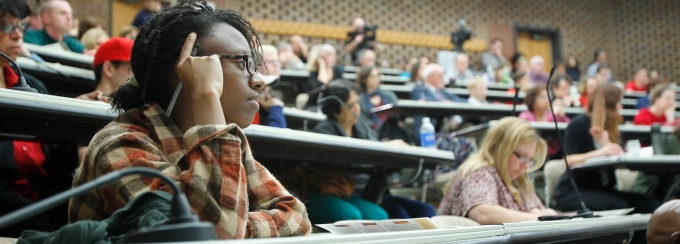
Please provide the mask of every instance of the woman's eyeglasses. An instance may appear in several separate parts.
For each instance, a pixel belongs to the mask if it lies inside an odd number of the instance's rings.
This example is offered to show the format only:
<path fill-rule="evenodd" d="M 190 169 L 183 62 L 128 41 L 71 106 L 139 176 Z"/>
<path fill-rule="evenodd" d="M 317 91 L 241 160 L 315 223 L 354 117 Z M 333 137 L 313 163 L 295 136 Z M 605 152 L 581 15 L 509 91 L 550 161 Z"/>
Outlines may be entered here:
<path fill-rule="evenodd" d="M 527 165 L 529 169 L 530 168 L 533 167 L 534 163 L 535 163 L 533 159 L 528 157 L 523 156 L 518 153 L 514 151 L 511 153 L 517 157 L 519 161 Z"/>
<path fill-rule="evenodd" d="M 4 33 L 8 35 L 12 34 L 16 30 L 23 33 L 24 30 L 26 29 L 27 25 L 26 23 L 20 23 L 18 24 L 0 24 L 0 28 L 2 31 Z"/>
<path fill-rule="evenodd" d="M 217 56 L 221 59 L 242 60 L 244 61 L 238 63 L 244 63 L 241 65 L 245 67 L 242 68 L 245 68 L 251 76 L 258 72 L 258 68 L 256 67 L 260 64 L 256 65 L 251 55 L 233 55 L 223 54 Z"/>

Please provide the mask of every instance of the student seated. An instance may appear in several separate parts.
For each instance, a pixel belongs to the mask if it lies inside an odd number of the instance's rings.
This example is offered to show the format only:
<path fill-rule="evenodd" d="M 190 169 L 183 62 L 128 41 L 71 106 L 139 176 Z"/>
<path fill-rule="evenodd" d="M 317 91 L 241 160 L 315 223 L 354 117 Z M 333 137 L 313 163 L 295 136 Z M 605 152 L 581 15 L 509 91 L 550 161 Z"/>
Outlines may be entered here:
<path fill-rule="evenodd" d="M 651 125 L 655 123 L 659 123 L 662 125 L 668 125 L 672 126 L 676 124 L 675 112 L 676 104 L 676 94 L 674 86 L 666 85 L 662 85 L 655 88 L 650 94 L 651 107 L 645 108 L 641 108 L 638 113 L 634 118 L 634 124 L 639 125 Z"/>
<path fill-rule="evenodd" d="M 528 110 L 521 112 L 518 117 L 527 121 L 534 122 L 532 121 L 550 122 L 554 122 L 556 117 L 557 122 L 569 122 L 570 118 L 566 116 L 563 107 L 563 100 L 557 99 L 553 101 L 553 108 L 555 112 L 555 118 L 550 110 L 550 102 L 547 91 L 545 90 L 545 86 L 541 85 L 536 86 L 531 88 L 527 92 L 524 101 L 527 106 Z M 547 139 L 548 147 L 548 154 L 550 159 L 562 158 L 560 143 L 555 136 L 550 136 L 552 137 Z"/>
<path fill-rule="evenodd" d="M 178 181 L 188 198 L 192 208 L 202 221 L 213 222 L 219 239 L 234 238 L 268 237 L 310 234 L 311 228 L 304 205 L 287 191 L 270 173 L 253 158 L 246 136 L 241 129 L 250 125 L 259 107 L 256 100 L 264 84 L 255 64 L 262 62 L 257 34 L 248 20 L 238 12 L 231 10 L 214 10 L 203 0 L 182 0 L 177 5 L 158 14 L 147 24 L 142 27 L 133 47 L 130 61 L 134 77 L 111 96 L 113 108 L 126 111 L 95 135 L 88 148 L 85 160 L 75 174 L 74 186 L 79 186 L 108 173 L 132 167 L 148 167 L 157 169 Z M 121 181 L 70 200 L 69 221 L 105 219 L 143 192 L 151 190 L 168 190 L 160 181 L 137 176 L 125 178 Z M 171 111 L 171 99 L 179 84 L 184 85 Z M 197 49 L 196 55 L 192 55 L 192 49 Z"/>
<path fill-rule="evenodd" d="M 418 100 L 442 102 L 454 102 L 467 103 L 467 101 L 453 93 L 447 92 L 444 88 L 444 72 L 440 65 L 435 63 L 425 65 L 422 72 L 423 83 L 415 86 L 410 94 L 411 100 Z M 455 128 L 462 123 L 462 118 L 459 116 L 453 116 L 448 119 L 448 123 L 444 123 L 445 118 L 436 118 L 431 120 L 435 128 L 448 127 L 451 129 Z M 420 128 L 422 124 L 423 115 L 414 115 L 414 123 L 413 138 L 416 144 L 420 145 Z"/>
<path fill-rule="evenodd" d="M 312 170 L 320 173 L 340 176 L 352 178 L 353 183 L 345 187 L 353 191 L 346 191 L 344 195 L 333 194 L 329 191 L 331 187 L 325 184 L 313 184 L 325 181 L 311 180 L 308 185 L 314 187 L 308 190 L 309 196 L 306 201 L 312 223 L 330 223 L 341 220 L 352 219 L 374 219 L 397 218 L 430 217 L 436 214 L 434 208 L 427 204 L 400 197 L 388 195 L 383 195 L 382 207 L 355 196 L 365 188 L 368 178 L 368 174 L 350 174 L 341 169 L 335 169 L 323 166 L 326 170 L 316 167 Z M 322 122 L 315 127 L 314 131 L 319 133 L 371 140 L 377 140 L 375 133 L 369 126 L 359 119 L 360 113 L 359 98 L 355 90 L 349 82 L 341 81 L 333 81 L 323 93 L 321 106 L 322 112 L 328 116 L 327 120 Z M 400 140 L 395 140 L 386 142 L 399 146 L 409 146 Z"/>
<path fill-rule="evenodd" d="M 620 141 L 618 127 L 622 120 L 620 113 L 622 109 L 621 101 L 622 97 L 622 90 L 612 84 L 602 84 L 596 88 L 589 100 L 587 114 L 574 118 L 566 128 L 564 142 L 564 153 L 570 166 L 582 164 L 588 159 L 598 157 L 623 154 L 623 148 L 619 145 Z M 573 176 L 581 194 L 584 203 L 590 210 L 597 211 L 635 207 L 634 213 L 650 213 L 659 206 L 658 200 L 639 194 L 620 192 L 615 189 L 616 182 L 615 169 L 603 169 L 573 172 Z M 579 202 L 569 179 L 569 175 L 565 173 L 561 178 L 555 190 L 556 209 L 563 211 L 572 211 L 577 209 Z"/>
<path fill-rule="evenodd" d="M 307 109 L 316 110 L 317 104 L 317 99 L 322 91 L 322 86 L 327 85 L 331 80 L 341 79 L 344 72 L 344 68 L 342 65 L 336 64 L 336 50 L 330 43 L 313 46 L 310 52 L 307 67 L 309 74 L 308 81 L 305 83 L 301 83 L 299 90 L 309 94 L 309 98 L 304 108 Z"/>
<path fill-rule="evenodd" d="M 571 120 L 565 114 L 562 104 L 564 103 L 560 100 L 553 104 L 553 108 L 555 112 L 555 118 L 553 118 L 553 114 L 550 110 L 550 101 L 544 85 L 538 85 L 533 87 L 528 90 L 524 100 L 528 110 L 524 111 L 519 114 L 519 117 L 527 121 L 541 121 L 554 122 L 556 117 L 557 122 L 568 122 Z"/>
<path fill-rule="evenodd" d="M 77 157 L 75 149 L 72 145 L 43 143 L 35 141 L 31 141 L 0 139 L 0 217 L 71 188 L 71 176 L 77 164 Z M 0 34 L 0 51 L 15 61 L 20 56 L 24 26 L 21 21 L 31 14 L 29 5 L 23 0 L 5 1 L 0 5 L 0 24 L 3 28 Z M 51 231 L 58 228 L 67 223 L 67 204 L 62 204 L 41 214 L 0 230 L 0 237 L 19 237 L 23 230 Z M 4 58 L 0 58 L 0 89 L 9 89 L 21 85 L 17 73 Z M 42 94 L 49 94 L 42 82 L 24 72 L 23 77 L 28 85 Z M 18 128 L 25 125 L 11 125 Z"/>
<path fill-rule="evenodd" d="M 539 169 L 544 163 L 546 151 L 546 143 L 540 136 L 527 122 L 515 117 L 507 117 L 500 120 L 488 130 L 487 135 L 478 152 L 467 159 L 458 169 L 453 178 L 445 189 L 445 194 L 438 210 L 438 215 L 455 215 L 469 218 L 481 224 L 494 224 L 535 220 L 540 216 L 547 215 L 556 215 L 555 211 L 544 206 L 536 194 L 527 173 Z"/>
<path fill-rule="evenodd" d="M 43 1 L 40 7 L 40 18 L 43 24 L 43 30 L 27 30 L 23 38 L 26 43 L 29 43 L 44 46 L 48 45 L 55 48 L 78 53 L 83 53 L 85 48 L 81 42 L 77 39 L 67 35 L 71 28 L 72 16 L 73 16 L 71 6 L 68 1 L 60 0 L 46 0 L 48 1 Z"/>

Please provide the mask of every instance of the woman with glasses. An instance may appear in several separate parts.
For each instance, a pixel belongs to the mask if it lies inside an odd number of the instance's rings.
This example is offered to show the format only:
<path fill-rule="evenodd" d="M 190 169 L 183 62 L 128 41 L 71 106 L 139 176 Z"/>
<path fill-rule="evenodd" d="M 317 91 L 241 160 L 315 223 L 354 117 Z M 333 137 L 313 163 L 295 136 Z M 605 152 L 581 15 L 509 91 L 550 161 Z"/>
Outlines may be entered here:
<path fill-rule="evenodd" d="M 77 160 L 74 146 L 65 144 L 49 144 L 28 140 L 29 141 L 0 139 L 0 216 L 10 213 L 61 192 L 70 189 L 72 180 L 71 175 L 76 166 Z M 14 61 L 21 55 L 23 48 L 23 33 L 26 27 L 25 18 L 31 14 L 29 5 L 23 0 L 0 1 L 0 52 L 6 55 L 10 59 Z M 0 237 L 19 237 L 24 230 L 52 231 L 66 224 L 66 203 L 44 212 L 29 219 L 0 230 Z M 21 85 L 17 71 L 10 65 L 10 61 L 0 57 L 0 89 L 11 89 Z M 25 80 L 27 85 L 35 89 L 39 93 L 48 95 L 48 91 L 42 82 L 24 72 L 22 76 Z M 12 125 L 18 127 L 23 125 Z"/>
<path fill-rule="evenodd" d="M 494 224 L 535 220 L 540 216 L 557 214 L 554 210 L 545 207 L 535 193 L 534 188 L 527 174 L 540 168 L 543 164 L 546 152 L 546 143 L 540 136 L 527 122 L 515 117 L 507 117 L 500 120 L 490 128 L 485 139 L 478 152 L 470 157 L 461 165 L 451 181 L 445 189 L 445 195 L 438 209 L 438 215 L 453 215 L 467 217 L 481 224 Z"/>
<path fill-rule="evenodd" d="M 111 103 L 115 109 L 126 111 L 96 134 L 90 144 L 84 161 L 75 174 L 74 186 L 81 185 L 110 172 L 132 167 L 149 167 L 157 169 L 176 180 L 185 192 L 193 210 L 201 220 L 214 222 L 219 239 L 286 236 L 309 234 L 311 229 L 305 206 L 285 189 L 264 167 L 254 160 L 246 137 L 241 128 L 249 127 L 259 107 L 257 102 L 258 92 L 265 86 L 256 64 L 261 62 L 260 46 L 255 30 L 246 18 L 234 10 L 214 10 L 203 0 L 182 0 L 176 6 L 159 13 L 147 24 L 142 27 L 133 47 L 130 62 L 134 77 L 111 96 Z M 137 177 L 127 177 L 121 181 L 73 199 L 70 203 L 69 220 L 73 222 L 80 220 L 99 220 L 107 218 L 116 210 L 122 208 L 137 195 L 149 190 L 167 189 L 160 181 Z"/>

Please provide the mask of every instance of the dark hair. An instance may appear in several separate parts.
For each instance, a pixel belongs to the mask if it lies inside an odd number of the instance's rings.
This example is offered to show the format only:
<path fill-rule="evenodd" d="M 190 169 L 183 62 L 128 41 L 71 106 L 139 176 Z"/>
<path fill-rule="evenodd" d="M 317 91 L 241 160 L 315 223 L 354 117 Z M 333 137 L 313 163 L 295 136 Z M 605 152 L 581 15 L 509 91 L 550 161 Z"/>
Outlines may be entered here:
<path fill-rule="evenodd" d="M 329 85 L 323 90 L 321 99 L 325 100 L 322 100 L 320 105 L 322 113 L 329 117 L 335 117 L 335 115 L 341 113 L 343 105 L 335 99 L 330 98 L 333 96 L 334 96 L 340 99 L 343 103 L 347 103 L 351 92 L 357 90 L 356 84 L 347 81 L 341 80 L 337 80 L 329 83 Z M 323 98 L 329 98 L 328 100 Z"/>
<path fill-rule="evenodd" d="M 515 83 L 518 82 L 518 81 L 528 75 L 527 74 L 527 73 L 522 71 L 518 71 L 516 72 L 512 75 L 512 79 L 513 79 Z"/>
<path fill-rule="evenodd" d="M 362 66 L 357 74 L 356 79 L 356 83 L 360 86 L 363 91 L 364 92 L 368 92 L 367 89 L 366 83 L 368 78 L 371 74 L 374 69 L 378 70 L 376 69 L 378 68 L 371 66 Z"/>
<path fill-rule="evenodd" d="M 514 73 L 517 72 L 517 68 L 516 66 L 521 58 L 525 56 L 520 52 L 516 52 L 511 58 L 512 71 L 510 72 Z"/>
<path fill-rule="evenodd" d="M 646 91 L 649 95 L 656 85 L 663 84 L 663 82 L 658 78 L 654 79 L 649 79 L 651 80 L 648 82 Z"/>
<path fill-rule="evenodd" d="M 81 39 L 85 32 L 93 28 L 97 28 L 97 27 L 101 28 L 108 33 L 105 26 L 102 21 L 98 18 L 89 16 L 90 17 L 86 17 L 79 20 L 79 30 L 77 38 Z"/>
<path fill-rule="evenodd" d="M 557 88 L 562 80 L 565 80 L 571 87 L 572 80 L 570 76 L 566 74 L 558 74 L 553 77 L 550 82 L 550 89 L 553 90 Z"/>
<path fill-rule="evenodd" d="M 100 83 L 101 79 L 102 71 L 103 67 L 103 63 L 94 68 L 95 80 L 95 81 L 97 85 Z M 113 67 L 117 69 L 123 62 L 121 61 L 109 61 L 113 66 Z"/>
<path fill-rule="evenodd" d="M 10 17 L 22 19 L 30 15 L 31 11 L 30 6 L 23 0 L 9 0 L 7 1 L 0 1 L 0 17 L 5 17 L 9 15 Z"/>
<path fill-rule="evenodd" d="M 144 105 L 150 101 L 156 102 L 164 108 L 168 105 L 171 95 L 171 80 L 176 78 L 175 65 L 179 57 L 180 52 L 189 33 L 195 32 L 198 38 L 195 42 L 200 43 L 203 39 L 212 35 L 211 29 L 218 23 L 225 23 L 235 28 L 244 36 L 248 44 L 255 63 L 262 63 L 261 48 L 257 32 L 249 21 L 237 11 L 227 9 L 223 10 L 214 10 L 208 6 L 205 0 L 182 0 L 175 6 L 167 9 L 154 16 L 146 25 L 142 26 L 133 46 L 130 63 L 135 78 L 140 87 L 134 87 L 129 83 L 120 87 L 112 96 L 111 103 L 115 110 L 126 110 Z M 198 55 L 205 55 L 199 47 Z"/>
<path fill-rule="evenodd" d="M 595 61 L 596 63 L 597 59 L 602 51 L 603 50 L 595 50 L 593 54 L 594 63 Z"/>
<path fill-rule="evenodd" d="M 527 90 L 526 95 L 524 99 L 525 104 L 526 104 L 529 111 L 534 112 L 534 106 L 536 99 L 541 93 L 545 91 L 545 86 L 541 85 L 537 85 Z"/>

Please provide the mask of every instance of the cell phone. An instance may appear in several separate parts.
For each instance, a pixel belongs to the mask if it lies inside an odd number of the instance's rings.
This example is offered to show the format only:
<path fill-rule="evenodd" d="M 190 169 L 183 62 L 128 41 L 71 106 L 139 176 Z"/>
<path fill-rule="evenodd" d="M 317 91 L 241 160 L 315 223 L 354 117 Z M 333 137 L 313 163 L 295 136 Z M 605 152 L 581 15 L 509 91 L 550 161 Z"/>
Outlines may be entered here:
<path fill-rule="evenodd" d="M 191 57 L 192 56 L 196 56 L 196 55 L 198 51 L 199 43 L 196 41 L 198 40 L 196 40 L 192 49 Z"/>
<path fill-rule="evenodd" d="M 179 94 L 182 88 L 182 82 L 179 82 L 168 105 L 165 115 L 167 116 L 165 117 L 169 117 L 172 111 L 177 100 Z M 196 40 L 192 49 L 191 55 L 192 57 L 196 55 L 198 51 L 199 44 Z"/>

